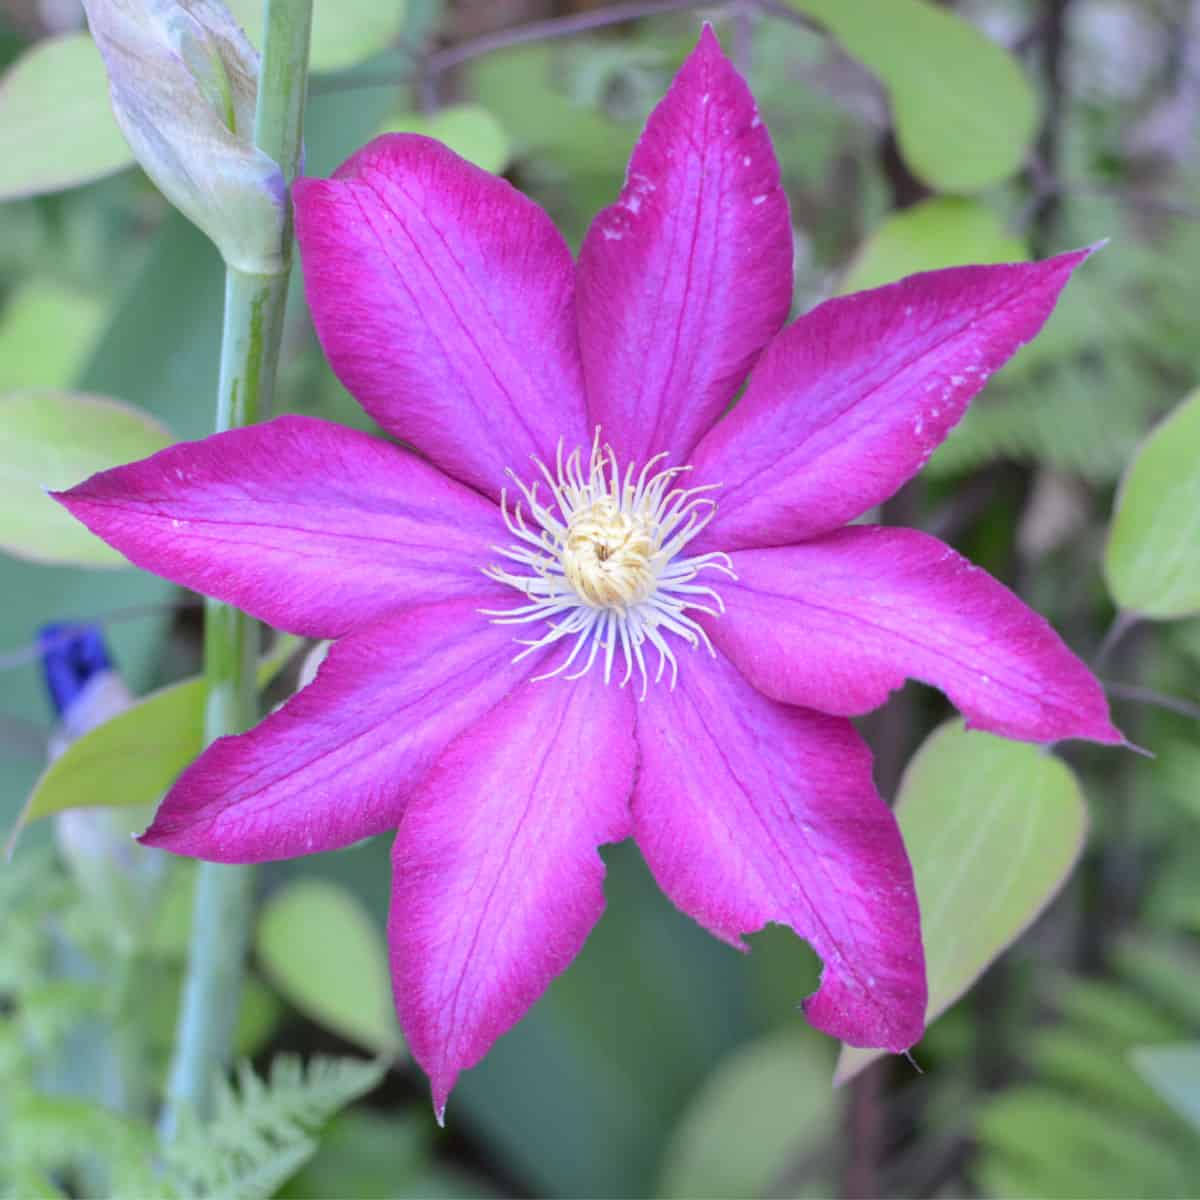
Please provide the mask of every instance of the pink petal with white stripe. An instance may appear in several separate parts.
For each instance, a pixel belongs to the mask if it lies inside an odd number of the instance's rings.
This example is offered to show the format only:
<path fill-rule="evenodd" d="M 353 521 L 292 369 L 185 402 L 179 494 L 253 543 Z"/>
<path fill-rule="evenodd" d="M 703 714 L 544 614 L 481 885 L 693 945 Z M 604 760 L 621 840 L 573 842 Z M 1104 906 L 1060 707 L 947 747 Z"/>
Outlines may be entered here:
<path fill-rule="evenodd" d="M 486 588 L 480 573 L 494 555 L 489 547 L 504 533 L 496 506 L 402 449 L 327 421 L 290 416 L 167 448 L 145 460 L 102 472 L 56 498 L 77 518 L 137 565 L 182 585 L 233 604 L 276 627 L 307 636 L 332 638 L 414 605 L 477 594 Z"/>
<path fill-rule="evenodd" d="M 1072 272 L 1091 252 L 1083 249 L 1041 262 L 952 268 L 913 276 L 894 284 L 826 302 L 784 329 L 765 351 L 739 404 L 697 447 L 691 484 L 720 484 L 718 517 L 702 537 L 704 549 L 725 549 L 789 544 L 836 529 L 892 495 L 921 468 L 992 374 L 1040 330 Z"/>
<path fill-rule="evenodd" d="M 458 1073 L 478 1063 L 496 1039 L 518 1022 L 550 983 L 575 957 L 602 911 L 604 866 L 596 847 L 625 838 L 630 830 L 628 799 L 635 767 L 632 693 L 604 684 L 597 672 L 575 681 L 547 680 L 521 687 L 445 751 L 406 811 L 394 848 L 394 885 L 389 937 L 397 1004 L 408 1045 L 430 1078 L 439 1121 Z"/>
<path fill-rule="evenodd" d="M 587 439 L 574 307 L 574 270 L 569 249 L 544 212 L 505 181 L 469 164 L 440 143 L 416 134 L 392 134 L 377 138 L 355 154 L 329 179 L 301 179 L 295 184 L 296 226 L 308 298 L 316 329 L 332 367 L 348 389 L 384 428 L 414 445 L 450 474 L 492 495 L 499 494 L 506 468 L 524 471 L 532 454 L 551 461 L 560 436 L 572 447 Z"/>
<path fill-rule="evenodd" d="M 497 599 L 483 590 L 477 598 L 426 606 L 376 624 L 334 643 L 315 680 L 248 733 L 216 740 L 181 776 L 163 802 L 142 842 L 211 861 L 238 863 L 266 861 L 337 848 L 397 826 L 410 796 L 447 745 L 535 672 L 542 659 L 534 655 L 515 665 L 511 630 L 490 623 L 476 611 Z"/>
<path fill-rule="evenodd" d="M 909 677 L 941 688 L 965 716 L 969 725 L 1008 737 L 1044 743 L 1074 737 L 1112 743 L 1124 741 L 1111 722 L 1102 686 L 1044 619 L 1000 583 L 935 538 L 913 530 L 857 526 L 794 547 L 739 551 L 732 556 L 738 580 L 720 585 L 727 612 L 718 619 L 703 618 L 710 636 L 752 684 L 774 699 L 843 715 L 860 715 L 878 706 Z"/>
<path fill-rule="evenodd" d="M 911 870 L 896 822 L 872 785 L 870 754 L 848 721 L 776 703 L 758 693 L 721 655 L 714 661 L 698 651 L 683 664 L 675 692 L 654 688 L 638 713 L 639 771 L 633 799 L 634 836 L 660 886 L 678 907 L 723 940 L 742 949 L 741 935 L 774 923 L 784 924 L 809 941 L 825 963 L 819 990 L 804 1003 L 806 1015 L 815 1026 L 849 1044 L 902 1051 L 918 1041 L 923 1027 L 926 987 L 917 902 Z"/>
<path fill-rule="evenodd" d="M 624 461 L 641 461 L 664 450 L 679 465 L 733 397 L 755 358 L 788 316 L 792 287 L 792 236 L 788 208 L 771 142 L 746 84 L 725 57 L 709 27 L 652 114 L 631 159 L 619 202 L 598 214 L 582 247 L 578 272 L 580 340 L 587 380 L 589 415 Z"/>

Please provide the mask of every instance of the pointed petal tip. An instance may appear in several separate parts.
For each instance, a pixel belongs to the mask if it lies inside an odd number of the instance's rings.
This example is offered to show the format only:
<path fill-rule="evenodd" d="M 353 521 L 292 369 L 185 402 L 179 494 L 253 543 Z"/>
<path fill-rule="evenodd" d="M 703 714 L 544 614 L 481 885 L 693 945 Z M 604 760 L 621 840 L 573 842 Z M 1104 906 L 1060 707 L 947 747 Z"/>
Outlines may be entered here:
<path fill-rule="evenodd" d="M 734 399 L 753 363 L 788 318 L 793 288 L 793 234 L 774 149 L 748 84 L 724 52 L 711 25 L 705 24 L 666 92 L 649 117 L 631 157 L 620 198 L 597 214 L 581 247 L 578 272 L 579 330 L 592 421 L 601 424 L 619 456 L 644 460 L 664 450 L 681 462 Z M 687 272 L 678 271 L 679 247 L 689 247 Z"/>
<path fill-rule="evenodd" d="M 693 50 L 687 55 L 679 74 L 684 73 L 691 64 L 710 65 L 735 77 L 744 84 L 745 77 L 723 48 L 720 40 L 711 22 L 705 19 Z"/>
<path fill-rule="evenodd" d="M 152 848 L 160 848 L 167 849 L 163 835 L 156 827 L 156 823 L 152 823 L 142 834 L 135 835 L 134 840 L 140 845 Z"/>
<path fill-rule="evenodd" d="M 1112 239 L 1105 237 L 1095 242 L 1023 265 L 1032 266 L 1061 266 L 1066 268 L 1066 274 L 1069 279 L 1076 269 L 1098 252 L 1106 247 Z"/>
<path fill-rule="evenodd" d="M 186 857 L 199 858 L 215 861 L 202 847 L 189 840 L 188 830 L 165 824 L 156 816 L 146 830 L 133 838 L 139 845 Z"/>
<path fill-rule="evenodd" d="M 1119 742 L 1120 748 L 1127 750 L 1137 755 L 1154 761 L 1158 757 L 1154 752 L 1133 742 L 1127 738 L 1122 737 Z"/>
<path fill-rule="evenodd" d="M 1139 753 L 1150 753 L 1129 740 L 1127 736 L 1112 722 L 1108 720 L 1103 737 L 1095 738 L 1100 744 L 1116 746 L 1120 748 L 1129 749 Z"/>
<path fill-rule="evenodd" d="M 76 506 L 88 500 L 88 488 L 90 477 L 68 488 L 59 489 L 43 487 L 44 494 L 68 510 L 72 515 L 76 515 Z"/>
<path fill-rule="evenodd" d="M 1017 730 L 995 728 L 990 723 L 970 718 L 963 714 L 963 729 L 968 732 L 980 732 L 1012 741 L 1025 742 L 1050 748 L 1066 741 L 1082 741 L 1145 753 L 1128 739 L 1107 717 L 1073 726 L 1062 726 L 1040 736 Z"/>
<path fill-rule="evenodd" d="M 432 1109 L 435 1120 L 440 1129 L 445 1129 L 447 1107 L 449 1098 L 456 1085 L 461 1071 L 444 1063 L 440 1068 L 432 1067 L 427 1070 L 430 1086 L 430 1096 Z M 424 1063 L 419 1064 L 424 1068 Z"/>

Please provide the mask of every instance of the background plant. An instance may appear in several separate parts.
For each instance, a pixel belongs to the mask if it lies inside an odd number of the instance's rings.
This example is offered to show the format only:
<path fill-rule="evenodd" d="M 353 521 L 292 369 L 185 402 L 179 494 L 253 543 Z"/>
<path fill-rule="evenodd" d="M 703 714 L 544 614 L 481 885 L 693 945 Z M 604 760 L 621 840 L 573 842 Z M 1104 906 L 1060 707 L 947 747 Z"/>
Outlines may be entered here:
<path fill-rule="evenodd" d="M 316 0 L 305 170 L 323 174 L 376 131 L 426 131 L 531 192 L 577 243 L 595 209 L 612 199 L 639 124 L 708 15 L 751 78 L 784 165 L 796 229 L 799 304 L 939 265 L 1020 257 L 1112 238 L 1075 281 L 1046 333 L 995 380 L 919 482 L 887 504 L 883 518 L 935 531 L 1022 592 L 1110 682 L 1121 727 L 1155 759 L 1068 748 L 1058 769 L 1036 752 L 945 727 L 937 698 L 912 686 L 868 724 L 884 792 L 899 798 L 926 911 L 943 911 L 941 1014 L 915 1055 L 923 1075 L 902 1060 L 858 1063 L 803 1027 L 794 1004 L 815 982 L 815 960 L 768 929 L 747 961 L 709 942 L 661 900 L 628 846 L 610 851 L 609 912 L 574 969 L 462 1085 L 449 1135 L 438 1135 L 391 1018 L 382 953 L 386 846 L 371 844 L 263 870 L 237 1049 L 256 1069 L 240 1068 L 210 1122 L 191 1126 L 165 1163 L 152 1141 L 183 973 L 193 866 L 175 863 L 153 921 L 121 922 L 117 906 L 97 905 L 52 845 L 51 820 L 32 821 L 0 879 L 0 1159 L 13 1195 L 734 1195 L 1185 1195 L 1200 1166 L 1196 1113 L 1200 962 L 1200 688 L 1200 431 L 1194 394 L 1200 375 L 1199 5 L 1193 0 L 896 0 L 886 7 L 810 0 L 697 4 Z M 0 546 L 4 684 L 0 691 L 0 817 L 14 825 L 28 797 L 43 818 L 69 803 L 150 804 L 200 742 L 199 639 L 195 602 L 130 569 L 44 504 L 39 491 L 209 429 L 220 354 L 222 264 L 214 249 L 138 173 L 109 113 L 105 80 L 76 8 L 9 2 L 0 44 Z M 154 698 L 80 742 L 41 781 L 48 716 L 31 638 L 45 619 L 103 620 L 130 687 Z M 323 363 L 293 280 L 276 408 L 362 421 Z M 263 666 L 269 704 L 298 682 L 284 645 Z M 260 5 L 233 5 L 255 39 Z M 282 1055 L 337 1055 L 301 1068 Z"/>

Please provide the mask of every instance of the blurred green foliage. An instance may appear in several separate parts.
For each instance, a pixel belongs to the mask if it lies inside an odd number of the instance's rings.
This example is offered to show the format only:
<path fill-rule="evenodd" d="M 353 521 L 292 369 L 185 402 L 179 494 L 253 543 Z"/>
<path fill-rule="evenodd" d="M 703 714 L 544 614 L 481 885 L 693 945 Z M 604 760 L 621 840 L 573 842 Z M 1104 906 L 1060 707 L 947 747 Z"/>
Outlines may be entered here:
<path fill-rule="evenodd" d="M 667 905 L 631 846 L 607 848 L 609 911 L 577 962 L 454 1093 L 445 1135 L 436 1131 L 418 1071 L 401 1063 L 381 996 L 389 851 L 384 839 L 263 871 L 264 917 L 243 1005 L 240 1052 L 254 1057 L 209 1127 L 195 1127 L 166 1173 L 147 1174 L 189 920 L 190 864 L 172 863 L 159 904 L 121 937 L 49 846 L 50 822 L 31 828 L 0 881 L 0 1168 L 10 1194 L 348 1196 L 831 1195 L 864 1169 L 881 1195 L 1183 1196 L 1200 1176 L 1195 1039 L 1200 1028 L 1200 619 L 1133 628 L 1104 661 L 1123 730 L 1157 759 L 1071 748 L 1067 767 L 1022 746 L 989 774 L 972 753 L 924 782 L 913 856 L 962 864 L 946 927 L 962 944 L 917 1061 L 879 1062 L 846 1088 L 832 1090 L 833 1048 L 802 1024 L 795 1003 L 816 984 L 815 958 L 781 930 L 764 930 L 747 960 L 716 944 Z M 902 500 L 904 520 L 941 534 L 1019 590 L 1085 655 L 1097 647 L 1114 611 L 1100 569 L 1117 483 L 1151 428 L 1200 381 L 1200 195 L 1195 86 L 1200 38 L 1195 5 L 1178 0 L 970 0 L 873 6 L 790 0 L 717 25 L 749 75 L 780 156 L 796 229 L 797 307 L 934 266 L 1021 257 L 1112 239 L 1079 274 L 1044 334 L 1001 373 Z M 40 388 L 103 395 L 146 412 L 180 438 L 206 434 L 215 390 L 222 280 L 217 254 L 131 170 L 100 179 L 127 161 L 86 66 L 21 75 L 59 51 L 34 19 L 0 32 L 0 64 L 23 63 L 0 87 L 0 294 L 0 393 Z M 438 136 L 542 202 L 577 246 L 595 210 L 614 199 L 641 123 L 696 37 L 696 14 L 676 13 L 442 62 L 500 23 L 597 11 L 596 4 L 318 3 L 305 170 L 324 175 L 376 131 L 402 128 Z M 94 572 L 0 557 L 0 820 L 12 824 L 43 766 L 48 714 L 29 644 L 46 619 L 105 618 L 124 674 L 139 694 L 196 671 L 196 632 L 169 586 L 133 571 Z M 1194 576 L 1197 471 L 1186 410 L 1166 424 L 1166 466 L 1149 451 L 1129 476 L 1107 568 L 1116 601 L 1177 618 L 1189 605 L 1153 606 L 1171 590 L 1156 571 Z M 371 427 L 322 360 L 295 280 L 279 392 L 287 408 Z M 195 704 L 150 730 L 159 755 L 73 784 L 140 802 L 194 752 Z M 946 710 L 930 693 L 909 688 L 874 726 L 885 790 Z M 1047 912 L 965 997 L 960 992 L 1062 882 L 1081 827 L 1077 778 L 1093 823 L 1081 864 Z M 996 880 L 1030 829 L 1047 831 L 1005 922 Z M 355 1050 L 387 1054 L 391 1069 L 358 1059 L 303 1070 L 280 1054 Z M 83 420 L 76 431 L 100 453 L 103 430 Z"/>

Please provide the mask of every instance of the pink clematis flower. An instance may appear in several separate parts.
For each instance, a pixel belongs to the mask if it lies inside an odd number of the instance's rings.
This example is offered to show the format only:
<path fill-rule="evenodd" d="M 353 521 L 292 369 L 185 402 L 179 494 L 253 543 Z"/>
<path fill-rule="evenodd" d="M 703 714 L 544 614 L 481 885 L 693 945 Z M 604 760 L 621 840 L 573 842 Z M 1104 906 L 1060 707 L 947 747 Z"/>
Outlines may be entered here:
<path fill-rule="evenodd" d="M 848 719 L 876 707 L 909 676 L 941 687 L 975 727 L 1041 743 L 1075 736 L 1118 744 L 1100 685 L 1043 620 L 992 578 L 925 533 L 847 524 L 915 475 L 992 373 L 1039 330 L 1085 250 L 1038 263 L 946 269 L 824 304 L 789 325 L 793 238 L 777 162 L 751 95 L 707 28 L 637 143 L 620 200 L 597 216 L 576 263 L 543 211 L 511 187 L 422 136 L 380 137 L 329 178 L 295 185 L 296 224 L 315 327 L 337 374 L 379 424 L 418 453 L 325 422 L 292 416 L 183 445 L 99 475 L 59 497 L 77 517 L 137 564 L 301 635 L 337 639 L 315 681 L 250 732 L 216 742 L 177 780 L 143 841 L 220 862 L 255 862 L 332 849 L 397 828 L 389 938 L 398 1012 L 412 1052 L 430 1076 L 438 1115 L 459 1073 L 479 1061 L 576 955 L 603 908 L 601 845 L 632 836 L 671 901 L 729 944 L 773 921 L 809 940 L 825 963 L 820 988 L 804 1005 L 812 1024 L 852 1044 L 906 1050 L 922 1033 L 926 991 L 916 894 L 897 824 L 873 786 L 870 754 Z M 748 373 L 741 402 L 722 416 Z"/>

